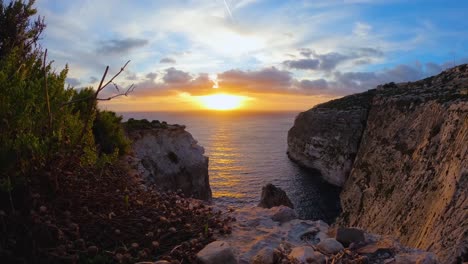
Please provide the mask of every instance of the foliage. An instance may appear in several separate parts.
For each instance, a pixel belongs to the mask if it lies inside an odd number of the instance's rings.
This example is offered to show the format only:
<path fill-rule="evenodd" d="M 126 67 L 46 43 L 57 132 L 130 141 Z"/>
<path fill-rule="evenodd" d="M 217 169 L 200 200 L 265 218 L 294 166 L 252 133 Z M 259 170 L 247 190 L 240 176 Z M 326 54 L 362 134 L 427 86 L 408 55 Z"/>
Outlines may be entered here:
<path fill-rule="evenodd" d="M 129 149 L 130 143 L 126 137 L 121 124 L 122 118 L 121 116 L 117 116 L 116 113 L 109 111 L 98 111 L 96 118 L 93 125 L 93 132 L 96 143 L 99 147 L 100 151 L 105 154 L 111 154 L 117 151 L 119 155 L 125 154 Z"/>
<path fill-rule="evenodd" d="M 167 122 L 163 121 L 163 122 L 158 121 L 160 120 L 152 120 L 151 122 L 146 119 L 136 120 L 138 119 L 130 118 L 128 121 L 124 123 L 126 129 L 130 130 L 135 129 L 143 129 L 162 128 L 167 128 L 168 126 Z"/>
<path fill-rule="evenodd" d="M 116 159 L 116 154 L 124 154 L 129 145 L 120 126 L 121 117 L 117 117 L 115 113 L 104 111 L 98 113 L 96 91 L 90 87 L 78 90 L 64 86 L 69 67 L 57 72 L 53 71 L 51 63 L 46 62 L 46 54 L 37 43 L 45 27 L 43 20 L 39 17 L 33 20 L 36 11 L 33 7 L 34 1 L 25 2 L 17 0 L 6 4 L 0 0 L 0 182 L 4 183 L 8 182 L 9 188 L 2 188 L 1 192 L 11 193 L 16 184 L 32 182 L 33 178 L 42 181 L 55 177 L 55 184 L 62 171 L 73 171 L 73 166 L 94 166 L 102 168 Z"/>

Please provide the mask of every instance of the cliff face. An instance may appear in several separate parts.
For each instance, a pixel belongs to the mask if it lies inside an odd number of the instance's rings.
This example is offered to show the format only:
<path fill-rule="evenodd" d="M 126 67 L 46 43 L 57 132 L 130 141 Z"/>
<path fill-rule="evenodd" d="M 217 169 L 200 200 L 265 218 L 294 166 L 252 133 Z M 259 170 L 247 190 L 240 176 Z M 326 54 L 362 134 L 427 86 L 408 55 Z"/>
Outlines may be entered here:
<path fill-rule="evenodd" d="M 298 115 L 293 126 L 288 133 L 288 156 L 302 166 L 320 171 L 323 179 L 332 184 L 339 186 L 343 185 L 351 169 L 353 161 L 356 155 L 361 137 L 365 127 L 370 101 L 375 91 L 370 91 L 365 93 L 346 97 L 346 100 L 336 100 L 320 105 Z"/>
<path fill-rule="evenodd" d="M 341 197 L 343 211 L 339 224 L 362 227 L 369 231 L 381 234 L 397 236 L 404 244 L 435 252 L 442 262 L 452 262 L 466 250 L 468 219 L 467 215 L 468 165 L 467 153 L 468 143 L 468 68 L 466 64 L 444 72 L 437 76 L 412 83 L 388 84 L 377 88 L 369 108 L 365 127 L 363 131 L 354 162 L 352 157 L 345 162 L 352 163 L 350 174 L 344 173 L 345 182 Z M 330 167 L 340 167 L 343 161 L 329 159 Z M 330 130 L 343 130 L 342 125 L 328 124 Z M 349 141 L 344 141 L 341 148 L 348 149 Z M 351 133 L 356 129 L 350 126 L 344 133 Z M 321 135 L 307 134 L 310 139 Z M 308 118 L 317 121 L 317 116 Z M 311 115 L 318 115 L 315 110 Z M 336 101 L 349 99 L 345 97 Z"/>
<path fill-rule="evenodd" d="M 155 183 L 157 187 L 163 190 L 168 190 L 175 191 L 180 188 L 186 196 L 206 200 L 211 199 L 211 190 L 209 185 L 208 164 L 208 157 L 204 156 L 204 148 L 198 145 L 190 133 L 185 131 L 185 127 L 176 125 L 171 125 L 164 128 L 130 129 L 128 135 L 132 142 L 134 160 L 132 162 L 140 174 L 144 176 L 146 180 Z"/>

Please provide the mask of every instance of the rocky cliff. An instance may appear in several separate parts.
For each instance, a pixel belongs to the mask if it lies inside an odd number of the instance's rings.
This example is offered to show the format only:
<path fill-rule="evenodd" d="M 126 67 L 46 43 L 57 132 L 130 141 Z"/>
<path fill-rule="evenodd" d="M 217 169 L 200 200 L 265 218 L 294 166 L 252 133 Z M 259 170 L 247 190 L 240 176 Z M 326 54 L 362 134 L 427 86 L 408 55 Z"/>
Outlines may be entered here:
<path fill-rule="evenodd" d="M 371 90 L 365 93 L 350 96 L 343 98 L 346 100 L 334 100 L 324 104 L 319 105 L 309 110 L 298 115 L 293 126 L 288 133 L 288 157 L 304 167 L 314 169 L 320 172 L 324 180 L 334 185 L 341 186 L 345 183 L 346 177 L 350 172 L 366 123 L 370 102 L 376 92 Z"/>
<path fill-rule="evenodd" d="M 314 108 L 298 116 L 288 138 L 290 156 L 302 164 L 319 170 L 327 181 L 337 184 L 344 183 L 341 198 L 343 212 L 339 224 L 362 227 L 372 232 L 397 236 L 404 244 L 435 252 L 443 262 L 452 262 L 459 258 L 467 258 L 468 208 L 467 192 L 468 188 L 468 65 L 461 65 L 433 77 L 412 83 L 386 84 L 370 92 L 369 104 L 358 104 L 353 107 L 349 105 L 360 101 L 352 99 L 365 94 L 339 99 Z M 350 109 L 363 108 L 362 115 L 348 114 Z M 322 140 L 323 144 L 315 144 L 317 138 Z M 332 108 L 324 113 L 323 108 Z M 362 119 L 364 124 L 357 125 Z"/>
<path fill-rule="evenodd" d="M 209 183 L 208 166 L 208 157 L 204 156 L 204 148 L 198 145 L 196 141 L 189 132 L 185 131 L 185 127 L 177 125 L 156 125 L 148 125 L 135 128 L 127 128 L 128 137 L 132 140 L 132 147 L 133 151 L 131 163 L 144 178 L 148 181 L 156 184 L 159 189 L 174 191 L 181 189 L 185 196 L 206 200 L 211 199 L 212 194 Z"/>

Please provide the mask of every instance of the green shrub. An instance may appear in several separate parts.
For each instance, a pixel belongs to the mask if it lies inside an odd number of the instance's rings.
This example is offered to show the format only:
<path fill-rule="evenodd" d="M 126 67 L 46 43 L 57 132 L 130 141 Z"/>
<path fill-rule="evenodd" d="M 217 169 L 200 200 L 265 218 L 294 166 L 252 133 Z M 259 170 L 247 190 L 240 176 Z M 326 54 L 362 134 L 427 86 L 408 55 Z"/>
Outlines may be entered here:
<path fill-rule="evenodd" d="M 126 137 L 121 124 L 122 118 L 121 116 L 117 116 L 116 113 L 109 111 L 98 111 L 96 118 L 93 125 L 93 132 L 96 144 L 98 145 L 98 149 L 103 153 L 107 154 L 111 154 L 117 151 L 119 155 L 123 155 L 129 150 L 130 144 L 129 140 Z"/>

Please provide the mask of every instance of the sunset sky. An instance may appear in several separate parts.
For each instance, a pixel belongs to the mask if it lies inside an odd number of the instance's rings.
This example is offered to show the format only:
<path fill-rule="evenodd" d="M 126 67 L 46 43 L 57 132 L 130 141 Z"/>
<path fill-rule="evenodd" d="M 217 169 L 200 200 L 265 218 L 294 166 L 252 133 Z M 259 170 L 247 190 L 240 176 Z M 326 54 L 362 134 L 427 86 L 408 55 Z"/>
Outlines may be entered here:
<path fill-rule="evenodd" d="M 464 1 L 332 0 L 303 1 L 299 0 L 200 0 L 129 1 L 97 0 L 64 1 L 60 0 L 38 0 L 36 5 L 40 15 L 45 16 L 47 28 L 41 41 L 58 71 L 68 63 L 70 70 L 67 82 L 74 87 L 97 86 L 107 64 L 111 67 L 111 73 L 115 73 L 128 60 L 132 60 L 127 69 L 116 81 L 120 86 L 135 85 L 135 91 L 130 96 L 113 100 L 103 106 L 108 109 L 119 111 L 178 111 L 208 108 L 276 111 L 281 110 L 305 110 L 317 103 L 348 94 L 364 91 L 383 83 L 411 81 L 436 74 L 448 67 L 468 62 L 468 1 Z M 224 94 L 213 97 L 206 97 L 214 94 Z M 107 95 L 113 92 L 109 87 Z"/>

